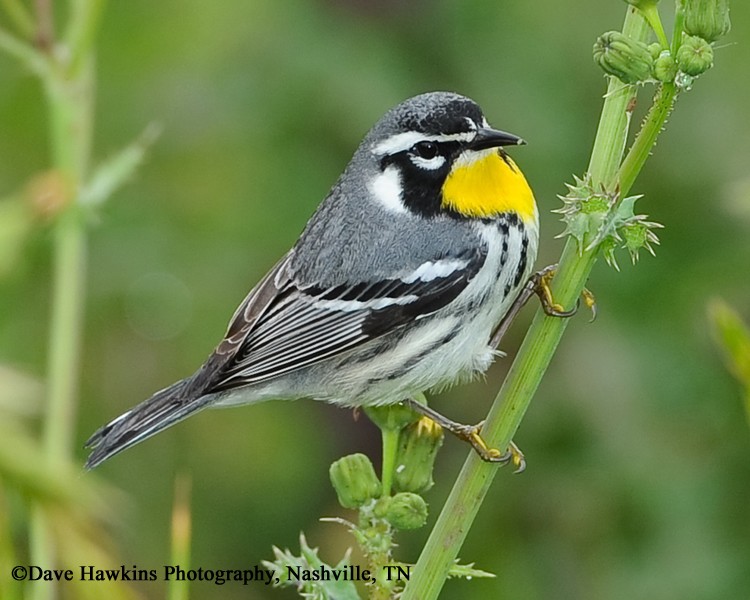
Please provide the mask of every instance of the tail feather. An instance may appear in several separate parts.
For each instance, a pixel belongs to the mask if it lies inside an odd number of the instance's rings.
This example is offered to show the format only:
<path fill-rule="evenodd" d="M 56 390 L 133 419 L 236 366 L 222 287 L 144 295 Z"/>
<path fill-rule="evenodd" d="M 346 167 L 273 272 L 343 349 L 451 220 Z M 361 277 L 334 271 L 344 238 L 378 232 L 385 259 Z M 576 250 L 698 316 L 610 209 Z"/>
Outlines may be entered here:
<path fill-rule="evenodd" d="M 209 401 L 206 396 L 197 396 L 190 391 L 189 378 L 180 381 L 156 393 L 151 397 L 96 431 L 85 443 L 85 447 L 92 449 L 85 465 L 86 470 L 93 469 L 116 454 L 135 445 L 206 407 Z"/>

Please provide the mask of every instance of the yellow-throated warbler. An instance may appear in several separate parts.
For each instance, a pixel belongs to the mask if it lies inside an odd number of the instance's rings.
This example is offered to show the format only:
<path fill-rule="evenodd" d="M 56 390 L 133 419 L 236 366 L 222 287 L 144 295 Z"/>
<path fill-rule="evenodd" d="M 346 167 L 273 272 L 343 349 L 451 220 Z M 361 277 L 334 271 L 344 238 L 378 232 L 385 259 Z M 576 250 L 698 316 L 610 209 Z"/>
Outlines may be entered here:
<path fill-rule="evenodd" d="M 486 370 L 496 354 L 493 332 L 513 311 L 530 277 L 538 246 L 538 215 L 534 197 L 520 170 L 502 148 L 524 142 L 514 135 L 490 128 L 477 103 L 454 93 L 436 92 L 412 97 L 386 113 L 365 137 L 341 176 L 308 223 L 297 243 L 246 297 L 233 316 L 223 340 L 196 373 L 160 391 L 97 431 L 86 444 L 93 449 L 86 465 L 91 469 L 115 454 L 208 407 L 253 403 L 269 399 L 312 398 L 346 406 L 391 405 Z M 500 453 L 488 450 L 477 434 L 410 400 L 411 405 L 469 440 L 486 460 L 496 459 Z"/>

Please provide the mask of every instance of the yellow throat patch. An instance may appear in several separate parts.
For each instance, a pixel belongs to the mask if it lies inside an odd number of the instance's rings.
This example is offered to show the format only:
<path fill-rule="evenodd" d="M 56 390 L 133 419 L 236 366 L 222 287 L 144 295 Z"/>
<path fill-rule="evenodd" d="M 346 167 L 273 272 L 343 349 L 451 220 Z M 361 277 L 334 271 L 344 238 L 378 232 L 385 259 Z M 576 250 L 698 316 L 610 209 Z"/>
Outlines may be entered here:
<path fill-rule="evenodd" d="M 537 217 L 537 210 L 533 194 L 522 172 L 509 157 L 502 157 L 497 150 L 469 162 L 456 163 L 447 177 L 442 189 L 443 198 L 442 203 L 443 208 L 452 210 L 466 217 L 479 218 L 489 218 L 505 212 L 515 212 L 525 222 L 534 221 Z"/>

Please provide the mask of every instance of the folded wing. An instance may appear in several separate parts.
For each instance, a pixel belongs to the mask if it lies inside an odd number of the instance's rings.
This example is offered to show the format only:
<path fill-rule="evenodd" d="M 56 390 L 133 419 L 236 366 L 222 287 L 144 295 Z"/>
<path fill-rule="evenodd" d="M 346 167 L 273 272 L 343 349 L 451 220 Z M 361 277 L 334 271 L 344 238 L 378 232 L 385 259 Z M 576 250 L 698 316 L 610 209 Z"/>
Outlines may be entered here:
<path fill-rule="evenodd" d="M 225 339 L 216 351 L 215 356 L 222 363 L 214 365 L 204 393 L 220 391 L 264 381 L 313 364 L 342 353 L 440 309 L 456 298 L 466 287 L 482 266 L 485 256 L 481 251 L 474 249 L 459 256 L 445 257 L 424 263 L 414 270 L 394 278 L 340 285 L 332 288 L 322 288 L 298 282 L 288 270 L 289 259 L 282 261 L 261 285 L 275 288 L 270 292 L 261 289 L 249 296 L 234 316 Z"/>

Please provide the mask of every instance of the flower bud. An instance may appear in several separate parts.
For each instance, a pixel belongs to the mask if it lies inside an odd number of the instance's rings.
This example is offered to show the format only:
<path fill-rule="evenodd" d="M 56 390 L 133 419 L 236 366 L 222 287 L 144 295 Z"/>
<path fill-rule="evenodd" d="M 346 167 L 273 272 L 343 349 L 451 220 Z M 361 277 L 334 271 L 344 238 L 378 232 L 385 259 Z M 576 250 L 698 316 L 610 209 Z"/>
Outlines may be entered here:
<path fill-rule="evenodd" d="M 647 239 L 647 228 L 638 222 L 622 228 L 622 235 L 626 248 L 630 251 L 636 251 L 645 246 Z"/>
<path fill-rule="evenodd" d="M 386 518 L 394 528 L 402 530 L 415 529 L 421 527 L 426 523 L 428 512 L 428 508 L 426 503 L 422 497 L 414 493 L 406 492 L 402 492 L 396 494 L 392 497 L 387 509 Z"/>
<path fill-rule="evenodd" d="M 331 482 L 337 494 L 339 502 L 345 508 L 357 508 L 380 496 L 381 492 L 381 487 L 371 462 L 368 457 L 360 453 L 344 456 L 332 464 L 329 470 Z"/>
<path fill-rule="evenodd" d="M 399 445 L 396 457 L 396 466 L 394 476 L 394 486 L 398 491 L 420 493 L 426 491 L 432 487 L 433 483 L 432 474 L 434 463 L 437 453 L 443 442 L 444 435 L 441 427 L 429 418 L 424 417 L 415 423 L 411 424 L 402 431 L 399 437 Z"/>
<path fill-rule="evenodd" d="M 709 42 L 715 41 L 728 33 L 731 27 L 729 12 L 728 0 L 683 0 L 684 26 L 684 31 L 690 35 L 697 36 Z"/>
<path fill-rule="evenodd" d="M 392 404 L 391 405 L 366 407 L 365 412 L 370 419 L 374 423 L 382 430 L 394 430 L 399 431 L 411 423 L 415 422 L 419 419 L 419 415 L 406 405 L 402 403 Z"/>
<path fill-rule="evenodd" d="M 625 83 L 630 84 L 646 81 L 651 74 L 653 60 L 646 44 L 632 39 L 617 31 L 611 31 L 600 36 L 595 43 L 593 52 L 595 62 L 607 73 L 616 77 Z"/>
<path fill-rule="evenodd" d="M 585 199 L 581 204 L 581 212 L 585 214 L 600 214 L 605 215 L 611 210 L 611 204 L 607 197 L 601 194 L 595 194 Z"/>
<path fill-rule="evenodd" d="M 653 60 L 656 60 L 661 54 L 663 48 L 659 42 L 653 42 L 647 46 L 650 54 Z"/>
<path fill-rule="evenodd" d="M 674 81 L 678 70 L 677 65 L 671 55 L 668 51 L 665 51 L 655 60 L 653 74 L 655 79 L 661 82 L 670 82 Z"/>
<path fill-rule="evenodd" d="M 710 44 L 702 38 L 697 36 L 689 36 L 685 35 L 681 45 L 677 53 L 676 60 L 679 70 L 693 77 L 701 74 L 713 66 L 713 50 Z"/>

